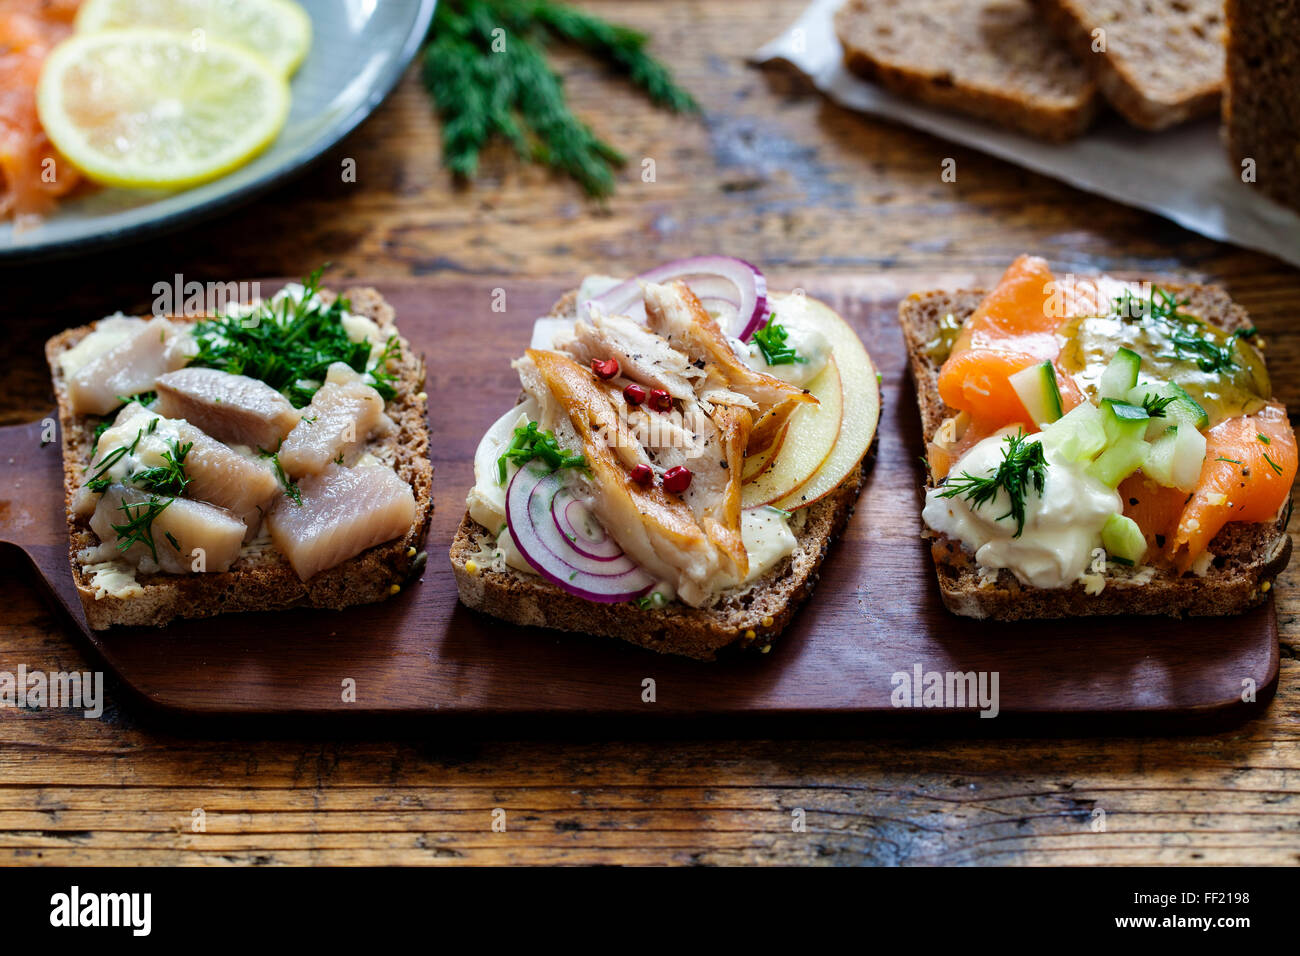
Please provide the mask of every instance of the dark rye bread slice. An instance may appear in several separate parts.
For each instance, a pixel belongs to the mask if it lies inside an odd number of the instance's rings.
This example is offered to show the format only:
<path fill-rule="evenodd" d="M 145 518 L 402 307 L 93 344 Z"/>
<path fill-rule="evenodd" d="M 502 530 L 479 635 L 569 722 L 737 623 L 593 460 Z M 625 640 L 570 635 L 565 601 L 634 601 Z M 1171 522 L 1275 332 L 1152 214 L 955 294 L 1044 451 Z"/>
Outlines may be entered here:
<path fill-rule="evenodd" d="M 1047 23 L 1086 67 L 1111 105 L 1135 127 L 1157 131 L 1197 117 L 1217 113 L 1224 79 L 1224 0 L 1183 0 L 1179 2 L 1137 3 L 1132 0 L 1034 0 Z M 1104 38 L 1104 52 L 1098 48 Z"/>
<path fill-rule="evenodd" d="M 78 551 L 100 543 L 86 517 L 73 514 L 73 497 L 84 478 L 98 418 L 73 414 L 69 405 L 66 384 L 57 358 L 92 331 L 95 323 L 62 332 L 47 342 L 46 349 L 59 411 L 72 574 L 90 626 L 97 630 L 116 625 L 163 625 L 177 618 L 207 617 L 232 612 L 283 609 L 302 606 L 335 609 L 384 600 L 419 570 L 418 560 L 432 509 L 432 466 L 429 455 L 424 361 L 405 341 L 395 366 L 397 395 L 384 408 L 397 427 L 391 435 L 370 442 L 366 449 L 395 468 L 396 473 L 412 486 L 416 502 L 416 520 L 406 535 L 370 549 L 302 583 L 285 558 L 269 544 L 242 555 L 227 572 L 178 575 L 162 573 L 137 577 L 144 593 L 126 597 L 105 594 L 97 599 L 89 576 L 77 560 Z M 394 311 L 374 288 L 358 288 L 345 291 L 352 313 L 372 319 L 383 328 L 396 330 Z"/>
<path fill-rule="evenodd" d="M 1212 540 L 1209 550 L 1217 557 L 1203 576 L 1156 569 L 1148 581 L 1144 570 L 1109 566 L 1103 591 L 1091 596 L 1080 583 L 1057 589 L 1042 589 L 1022 584 L 1010 571 L 1000 570 L 995 577 L 980 573 L 971 554 L 961 543 L 941 534 L 933 537 L 931 546 L 942 598 L 949 610 L 962 616 L 1005 620 L 1124 614 L 1217 616 L 1239 613 L 1260 602 L 1289 561 L 1292 544 L 1285 527 L 1289 505 L 1275 521 L 1254 524 L 1230 523 Z M 941 423 L 955 412 L 940 400 L 937 384 L 940 366 L 926 346 L 937 339 L 941 322 L 947 314 L 963 322 L 986 296 L 983 290 L 947 292 L 939 291 L 914 294 L 900 303 L 899 314 L 916 389 L 925 442 L 931 441 Z M 1217 286 L 1165 284 L 1161 287 L 1189 300 L 1184 310 L 1229 331 L 1252 327 L 1248 314 Z"/>
<path fill-rule="evenodd" d="M 726 592 L 712 608 L 692 608 L 677 601 L 661 609 L 642 609 L 631 603 L 602 604 L 584 600 L 536 576 L 511 569 L 493 570 L 478 564 L 495 535 L 465 514 L 449 552 L 461 602 L 470 608 L 519 625 L 535 626 L 616 638 L 659 652 L 710 661 L 724 648 L 768 650 L 816 586 L 822 561 L 854 510 L 875 445 L 874 435 L 871 447 L 841 483 L 819 501 L 794 512 L 790 526 L 796 537 L 795 551 L 746 588 Z M 576 297 L 574 290 L 555 303 L 551 315 L 573 314 Z"/>
<path fill-rule="evenodd" d="M 972 115 L 1051 141 L 1066 141 L 1087 130 L 1096 112 L 1096 83 L 1043 22 L 1028 0 L 848 0 L 835 16 L 835 27 L 848 69 L 896 93 L 947 109 Z"/>
<path fill-rule="evenodd" d="M 1277 200 L 1300 212 L 1300 0 L 1228 0 L 1226 7 L 1227 31 L 1227 62 L 1223 117 L 1230 158 L 1238 175 L 1243 174 L 1242 162 L 1252 159 L 1257 186 Z"/>

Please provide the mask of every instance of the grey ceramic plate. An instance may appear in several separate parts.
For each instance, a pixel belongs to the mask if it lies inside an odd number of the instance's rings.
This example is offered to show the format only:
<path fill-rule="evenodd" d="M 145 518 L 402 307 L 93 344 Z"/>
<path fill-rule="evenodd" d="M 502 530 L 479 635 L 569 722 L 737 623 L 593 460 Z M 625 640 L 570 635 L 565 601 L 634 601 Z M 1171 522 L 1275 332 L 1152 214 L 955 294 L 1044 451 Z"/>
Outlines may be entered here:
<path fill-rule="evenodd" d="M 432 18 L 437 0 L 299 0 L 312 18 L 313 40 L 310 53 L 292 80 L 293 103 L 286 126 L 271 147 L 247 165 L 218 180 L 179 193 L 155 193 L 107 188 L 61 204 L 55 213 L 37 225 L 15 230 L 11 222 L 0 222 L 0 262 L 64 255 L 155 234 L 221 211 L 253 197 L 292 176 L 339 141 L 369 115 L 391 91 L 419 49 Z"/>

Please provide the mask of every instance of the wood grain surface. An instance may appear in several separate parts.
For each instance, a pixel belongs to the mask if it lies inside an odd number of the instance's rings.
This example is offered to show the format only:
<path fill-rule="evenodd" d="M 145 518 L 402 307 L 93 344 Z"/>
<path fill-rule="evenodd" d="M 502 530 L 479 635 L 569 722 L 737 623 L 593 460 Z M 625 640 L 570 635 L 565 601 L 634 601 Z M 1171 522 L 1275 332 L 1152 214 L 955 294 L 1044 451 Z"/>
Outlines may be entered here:
<path fill-rule="evenodd" d="M 1281 661 L 1278 695 L 1263 716 L 1226 733 L 1196 736 L 961 738 L 597 741 L 577 731 L 564 739 L 473 739 L 459 734 L 268 739 L 255 725 L 234 738 L 191 738 L 131 707 L 112 683 L 101 720 L 62 711 L 0 711 L 0 863 L 930 863 L 1059 864 L 1300 863 L 1300 571 L 1292 569 L 1277 582 Z M 494 151 L 477 187 L 456 189 L 438 165 L 437 129 L 414 73 L 378 113 L 307 176 L 251 207 L 178 235 L 96 257 L 7 270 L 3 312 L 6 346 L 0 424 L 18 424 L 43 415 L 51 401 L 39 345 L 53 330 L 116 310 L 147 306 L 153 284 L 178 272 L 198 280 L 300 274 L 329 259 L 333 277 L 468 274 L 570 280 L 591 269 L 627 272 L 679 254 L 729 251 L 777 272 L 888 273 L 892 282 L 941 271 L 991 279 L 1020 251 L 1038 252 L 1060 269 L 1117 269 L 1223 283 L 1265 331 L 1279 397 L 1300 408 L 1300 274 L 1270 258 L 1199 238 L 1153 216 L 1107 202 L 954 145 L 844 111 L 809 93 L 803 80 L 746 66 L 745 57 L 797 15 L 800 0 L 623 0 L 583 4 L 646 30 L 706 108 L 699 121 L 661 115 L 581 56 L 559 58 L 575 108 L 634 159 L 606 208 L 586 203 L 575 187 Z M 8 554 L 0 632 L 0 669 L 84 670 L 89 664 L 22 564 Z M 640 181 L 640 158 L 656 159 L 657 182 Z M 340 162 L 357 160 L 358 182 L 340 182 Z M 956 158 L 957 182 L 941 182 L 940 163 Z M 506 832 L 493 832 L 494 810 L 504 811 Z"/>

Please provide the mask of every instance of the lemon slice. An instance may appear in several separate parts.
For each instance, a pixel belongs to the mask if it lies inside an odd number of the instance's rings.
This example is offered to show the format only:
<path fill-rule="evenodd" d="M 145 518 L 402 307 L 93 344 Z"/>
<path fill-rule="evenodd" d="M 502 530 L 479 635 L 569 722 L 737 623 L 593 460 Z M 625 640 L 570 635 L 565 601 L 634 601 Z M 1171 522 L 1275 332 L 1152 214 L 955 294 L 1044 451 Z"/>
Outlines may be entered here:
<path fill-rule="evenodd" d="M 287 117 L 291 95 L 286 80 L 255 53 L 209 39 L 196 51 L 189 34 L 144 28 L 73 35 L 54 49 L 46 60 L 36 91 L 40 121 L 53 144 L 70 162 L 93 179 L 106 184 L 134 188 L 180 189 L 224 175 L 261 151 L 278 135 Z"/>
<path fill-rule="evenodd" d="M 88 0 L 77 13 L 76 24 L 78 32 L 97 32 L 108 29 L 147 27 L 177 30 L 188 34 L 198 43 L 210 39 L 244 47 L 261 55 L 286 77 L 292 75 L 307 54 L 311 41 L 311 21 L 301 7 L 289 0 Z"/>

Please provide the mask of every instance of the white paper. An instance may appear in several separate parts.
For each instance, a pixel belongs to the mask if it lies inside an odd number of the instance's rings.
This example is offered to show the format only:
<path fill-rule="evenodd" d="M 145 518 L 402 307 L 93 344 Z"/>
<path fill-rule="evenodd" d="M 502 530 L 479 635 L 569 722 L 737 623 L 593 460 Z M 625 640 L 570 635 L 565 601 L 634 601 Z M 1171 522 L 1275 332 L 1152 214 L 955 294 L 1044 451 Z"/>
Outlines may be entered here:
<path fill-rule="evenodd" d="M 970 118 L 943 112 L 892 94 L 852 74 L 842 64 L 842 48 L 834 32 L 832 17 L 843 0 L 814 0 L 792 26 L 757 52 L 755 61 L 786 60 L 808 76 L 821 91 L 843 106 L 882 116 L 977 149 L 1099 195 L 1158 214 L 1202 235 L 1268 253 L 1300 266 L 1300 215 L 1268 199 L 1256 185 L 1243 183 L 1232 166 L 1219 135 L 1218 121 L 1209 119 L 1153 134 L 1136 130 L 1109 116 L 1082 137 L 1067 144 L 1050 144 Z"/>

